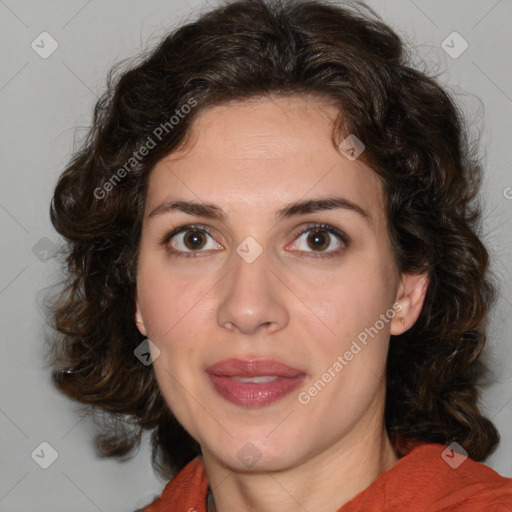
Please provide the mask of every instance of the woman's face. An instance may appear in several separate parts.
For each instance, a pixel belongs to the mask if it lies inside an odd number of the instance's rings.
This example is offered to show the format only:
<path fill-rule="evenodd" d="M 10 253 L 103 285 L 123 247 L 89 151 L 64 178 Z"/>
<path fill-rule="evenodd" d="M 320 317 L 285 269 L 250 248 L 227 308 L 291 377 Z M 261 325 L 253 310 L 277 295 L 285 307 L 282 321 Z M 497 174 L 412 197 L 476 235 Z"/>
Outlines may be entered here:
<path fill-rule="evenodd" d="M 382 187 L 377 175 L 360 161 L 347 158 L 331 143 L 331 126 L 337 111 L 317 98 L 281 97 L 212 108 L 196 120 L 190 146 L 161 160 L 150 175 L 138 263 L 136 321 L 139 328 L 161 351 L 154 361 L 155 375 L 167 404 L 184 428 L 198 441 L 204 451 L 231 468 L 268 471 L 291 467 L 325 453 L 359 445 L 382 430 L 385 392 L 385 367 L 389 335 L 405 331 L 396 304 L 406 290 L 395 267 L 385 218 Z M 171 237 L 167 236 L 179 227 L 183 230 Z"/>

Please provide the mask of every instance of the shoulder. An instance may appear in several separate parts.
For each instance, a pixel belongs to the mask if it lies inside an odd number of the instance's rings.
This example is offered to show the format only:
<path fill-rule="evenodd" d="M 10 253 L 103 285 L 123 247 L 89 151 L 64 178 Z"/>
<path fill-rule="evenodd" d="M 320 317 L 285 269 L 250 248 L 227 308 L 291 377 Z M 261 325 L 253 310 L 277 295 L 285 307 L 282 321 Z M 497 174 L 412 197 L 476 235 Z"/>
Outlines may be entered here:
<path fill-rule="evenodd" d="M 512 512 L 512 479 L 500 475 L 490 467 L 469 458 L 461 451 L 439 444 L 429 443 L 416 446 L 393 466 L 381 475 L 365 490 L 340 509 L 339 512 L 364 512 L 405 510 L 412 512 Z"/>
<path fill-rule="evenodd" d="M 160 497 L 152 503 L 143 508 L 141 512 L 185 512 L 189 510 L 195 510 L 195 512 L 205 512 L 208 483 L 204 468 L 203 459 L 198 456 L 189 463 L 177 474 L 171 479 L 165 487 Z"/>
<path fill-rule="evenodd" d="M 480 511 L 491 512 L 512 512 L 512 479 L 501 475 L 485 464 L 477 462 L 442 445 L 441 459 L 446 463 L 442 468 L 442 477 L 445 483 L 446 492 L 440 492 L 440 499 L 435 504 L 434 511 L 445 512 L 476 512 Z M 439 448 L 436 447 L 435 452 L 439 452 Z"/>

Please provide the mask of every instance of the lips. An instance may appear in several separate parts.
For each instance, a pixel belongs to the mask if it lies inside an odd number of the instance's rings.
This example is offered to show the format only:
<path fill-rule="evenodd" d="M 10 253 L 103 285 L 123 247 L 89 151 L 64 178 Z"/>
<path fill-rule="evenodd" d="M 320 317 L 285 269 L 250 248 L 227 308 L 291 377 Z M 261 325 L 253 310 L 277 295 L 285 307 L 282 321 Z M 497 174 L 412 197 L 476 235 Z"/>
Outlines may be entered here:
<path fill-rule="evenodd" d="M 277 401 L 290 393 L 305 380 L 306 374 L 302 371 L 279 362 L 271 360 L 248 360 L 231 359 L 221 361 L 207 368 L 206 372 L 216 392 L 225 399 L 237 405 L 248 407 L 261 407 Z"/>
<path fill-rule="evenodd" d="M 273 360 L 248 360 L 231 359 L 218 362 L 206 369 L 208 373 L 219 376 L 238 377 L 242 377 L 246 378 L 262 376 L 291 377 L 296 377 L 304 374 L 304 372 Z"/>

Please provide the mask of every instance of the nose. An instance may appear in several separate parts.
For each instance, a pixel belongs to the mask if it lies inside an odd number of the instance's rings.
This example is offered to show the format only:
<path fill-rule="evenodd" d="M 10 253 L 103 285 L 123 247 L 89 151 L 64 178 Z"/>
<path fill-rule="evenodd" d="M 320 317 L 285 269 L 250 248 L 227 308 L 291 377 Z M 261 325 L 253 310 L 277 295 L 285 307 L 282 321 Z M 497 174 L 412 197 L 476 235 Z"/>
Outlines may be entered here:
<path fill-rule="evenodd" d="M 269 262 L 264 251 L 255 261 L 249 263 L 235 253 L 233 254 L 234 266 L 222 282 L 217 316 L 218 324 L 226 329 L 248 335 L 261 331 L 269 334 L 278 331 L 286 326 L 289 321 L 289 311 L 286 305 L 286 291 L 284 285 L 276 276 L 277 272 L 269 267 Z"/>

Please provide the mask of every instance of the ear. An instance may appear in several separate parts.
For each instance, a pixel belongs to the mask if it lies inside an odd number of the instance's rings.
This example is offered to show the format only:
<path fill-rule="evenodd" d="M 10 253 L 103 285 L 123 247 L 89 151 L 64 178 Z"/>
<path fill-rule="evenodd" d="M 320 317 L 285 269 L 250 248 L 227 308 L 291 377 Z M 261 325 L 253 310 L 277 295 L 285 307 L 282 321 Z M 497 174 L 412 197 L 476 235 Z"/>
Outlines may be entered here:
<path fill-rule="evenodd" d="M 411 328 L 415 323 L 421 312 L 429 282 L 429 276 L 426 274 L 402 274 L 400 284 L 397 293 L 394 307 L 396 314 L 391 323 L 390 333 L 393 335 L 399 335 Z"/>
<path fill-rule="evenodd" d="M 135 307 L 136 305 L 135 314 L 135 322 L 137 326 L 138 329 L 142 335 L 147 336 L 147 334 L 144 322 L 142 317 L 139 300 L 137 294 L 135 294 Z"/>

